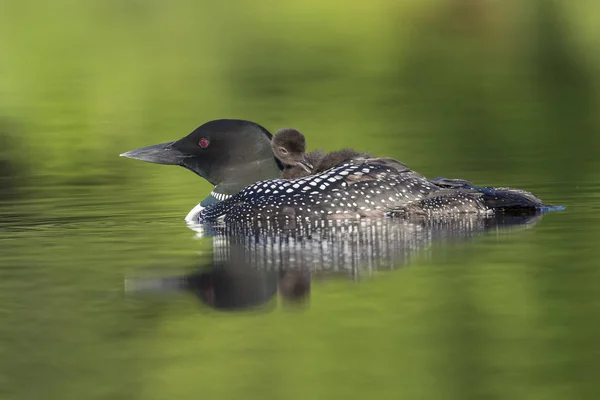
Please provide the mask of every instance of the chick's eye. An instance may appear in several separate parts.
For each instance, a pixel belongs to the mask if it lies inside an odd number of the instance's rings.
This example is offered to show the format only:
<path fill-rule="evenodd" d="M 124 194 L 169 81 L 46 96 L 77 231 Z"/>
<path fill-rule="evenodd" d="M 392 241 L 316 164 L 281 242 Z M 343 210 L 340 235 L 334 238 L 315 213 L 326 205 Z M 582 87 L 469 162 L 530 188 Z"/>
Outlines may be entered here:
<path fill-rule="evenodd" d="M 279 150 L 282 154 L 288 154 L 287 148 L 286 150 L 284 147 L 280 147 Z"/>
<path fill-rule="evenodd" d="M 207 148 L 209 146 L 210 142 L 207 138 L 201 138 L 198 143 L 201 148 Z"/>

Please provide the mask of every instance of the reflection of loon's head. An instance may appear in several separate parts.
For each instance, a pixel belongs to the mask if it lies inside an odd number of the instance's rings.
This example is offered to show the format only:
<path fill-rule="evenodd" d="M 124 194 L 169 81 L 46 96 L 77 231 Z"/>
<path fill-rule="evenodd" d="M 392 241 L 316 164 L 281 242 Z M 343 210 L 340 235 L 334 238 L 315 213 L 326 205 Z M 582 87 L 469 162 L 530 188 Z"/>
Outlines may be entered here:
<path fill-rule="evenodd" d="M 192 292 L 205 304 L 212 308 L 222 310 L 238 310 L 258 307 L 265 305 L 273 298 L 277 291 L 277 278 L 276 274 L 264 271 L 222 268 L 214 268 L 210 271 L 189 275 L 185 278 L 186 282 L 186 289 Z"/>
<path fill-rule="evenodd" d="M 234 272 L 226 269 L 217 269 L 212 271 L 187 276 L 187 289 L 194 293 L 205 304 L 212 308 L 222 310 L 238 310 L 258 307 L 266 305 L 278 291 L 281 297 L 288 302 L 298 303 L 306 300 L 310 295 L 310 274 L 299 271 L 282 271 L 279 275 L 275 272 L 257 271 Z"/>
<path fill-rule="evenodd" d="M 279 271 L 252 267 L 247 265 L 231 267 L 225 267 L 217 264 L 209 270 L 185 275 L 126 279 L 125 290 L 130 293 L 170 293 L 187 291 L 195 295 L 202 303 L 215 310 L 228 311 L 239 311 L 255 309 L 269 305 L 279 291 L 281 298 L 289 303 L 299 303 L 307 299 L 310 295 L 310 276 L 308 272 L 290 271 Z"/>

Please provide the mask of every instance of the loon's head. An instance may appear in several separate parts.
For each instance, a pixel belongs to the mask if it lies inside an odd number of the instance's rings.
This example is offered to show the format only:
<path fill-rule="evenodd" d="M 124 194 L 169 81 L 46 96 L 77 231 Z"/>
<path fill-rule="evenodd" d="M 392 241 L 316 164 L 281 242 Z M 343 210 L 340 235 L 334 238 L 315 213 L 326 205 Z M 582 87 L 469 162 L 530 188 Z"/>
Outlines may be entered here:
<path fill-rule="evenodd" d="M 276 160 L 271 150 L 270 144 L 272 136 L 264 127 L 250 121 L 226 119 L 209 121 L 200 126 L 188 135 L 176 141 L 158 144 L 137 149 L 121 154 L 122 156 L 152 163 L 181 166 L 204 178 L 218 188 L 217 192 L 226 195 L 234 194 L 246 186 L 261 180 L 279 177 L 282 165 Z"/>
<path fill-rule="evenodd" d="M 296 166 L 300 167 L 310 174 L 313 169 L 313 166 L 306 156 L 306 141 L 304 135 L 295 129 L 285 128 L 277 131 L 273 137 L 271 144 L 272 151 L 276 158 L 280 160 L 284 164 L 290 166 Z"/>

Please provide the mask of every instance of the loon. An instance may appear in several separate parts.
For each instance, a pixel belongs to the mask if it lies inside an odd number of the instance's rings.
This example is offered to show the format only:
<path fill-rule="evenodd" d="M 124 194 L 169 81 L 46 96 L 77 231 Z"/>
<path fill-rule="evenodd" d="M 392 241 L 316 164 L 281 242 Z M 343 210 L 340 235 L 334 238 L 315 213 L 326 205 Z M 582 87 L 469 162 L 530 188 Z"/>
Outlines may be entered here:
<path fill-rule="evenodd" d="M 392 216 L 452 216 L 465 213 L 489 215 L 499 212 L 533 213 L 550 207 L 532 194 L 518 189 L 477 187 L 465 180 L 440 178 L 429 180 L 400 162 L 390 158 L 361 158 L 351 159 L 323 172 L 295 179 L 280 179 L 284 166 L 274 155 L 271 145 L 272 136 L 267 129 L 251 121 L 225 119 L 207 122 L 182 139 L 129 151 L 121 156 L 159 164 L 180 165 L 204 178 L 215 186 L 211 194 L 192 210 L 186 219 L 191 222 L 230 221 L 251 221 L 274 218 L 287 220 L 316 218 L 339 219 Z"/>
<path fill-rule="evenodd" d="M 294 179 L 316 174 L 327 170 L 344 162 L 355 158 L 364 157 L 371 157 L 365 153 L 359 153 L 351 149 L 343 149 L 325 154 L 318 149 L 306 155 L 306 141 L 304 135 L 295 129 L 289 128 L 284 128 L 277 131 L 273 136 L 271 144 L 275 157 L 281 161 L 285 166 L 281 177 L 285 179 Z"/>

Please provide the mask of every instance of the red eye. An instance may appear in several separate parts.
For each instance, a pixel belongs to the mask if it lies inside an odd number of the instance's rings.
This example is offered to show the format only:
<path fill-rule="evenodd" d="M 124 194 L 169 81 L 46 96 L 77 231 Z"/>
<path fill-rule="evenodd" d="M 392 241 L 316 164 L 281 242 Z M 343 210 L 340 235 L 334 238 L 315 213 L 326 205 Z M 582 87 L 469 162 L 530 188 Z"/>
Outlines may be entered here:
<path fill-rule="evenodd" d="M 199 146 L 202 148 L 206 148 L 208 147 L 210 143 L 208 139 L 206 138 L 201 138 L 199 141 Z"/>

